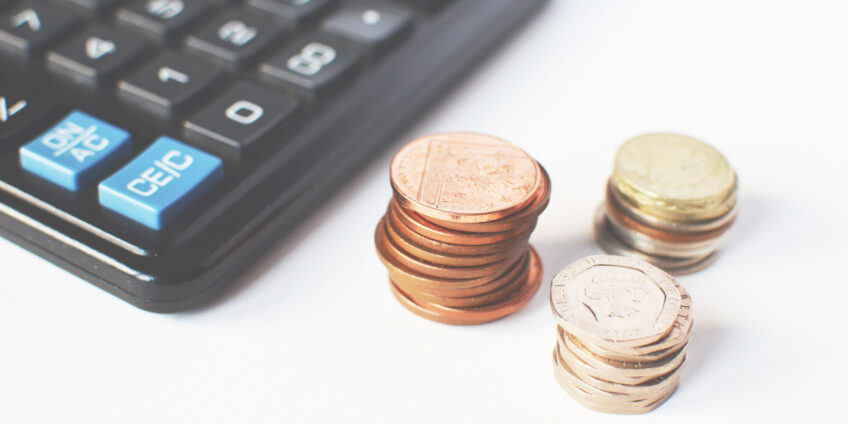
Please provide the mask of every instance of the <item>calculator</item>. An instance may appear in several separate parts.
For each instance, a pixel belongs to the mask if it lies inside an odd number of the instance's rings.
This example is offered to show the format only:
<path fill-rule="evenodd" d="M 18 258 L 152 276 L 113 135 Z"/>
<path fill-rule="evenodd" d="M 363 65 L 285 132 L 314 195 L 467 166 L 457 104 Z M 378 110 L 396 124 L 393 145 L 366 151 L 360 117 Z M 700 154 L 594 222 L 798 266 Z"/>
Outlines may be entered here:
<path fill-rule="evenodd" d="M 0 235 L 141 309 L 157 312 L 174 312 L 192 308 L 207 302 L 385 148 L 430 105 L 543 6 L 543 0 L 0 0 Z M 4 269 L 4 279 L 26 270 Z"/>

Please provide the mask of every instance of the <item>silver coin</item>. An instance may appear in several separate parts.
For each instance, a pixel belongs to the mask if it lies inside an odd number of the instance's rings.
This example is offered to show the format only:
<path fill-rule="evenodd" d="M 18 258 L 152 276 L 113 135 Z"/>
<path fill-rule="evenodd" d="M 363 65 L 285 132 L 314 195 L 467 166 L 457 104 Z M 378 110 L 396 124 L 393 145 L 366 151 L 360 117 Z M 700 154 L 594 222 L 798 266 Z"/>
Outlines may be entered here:
<path fill-rule="evenodd" d="M 718 249 L 725 238 L 723 234 L 715 238 L 699 242 L 691 243 L 676 243 L 655 239 L 648 235 L 629 228 L 622 223 L 617 221 L 612 215 L 606 214 L 608 229 L 620 240 L 626 245 L 636 250 L 652 256 L 663 256 L 671 258 L 684 259 L 696 257 L 704 257 Z"/>
<path fill-rule="evenodd" d="M 696 272 L 706 267 L 714 261 L 717 254 L 718 253 L 714 252 L 704 257 L 698 257 L 683 259 L 679 259 L 656 256 L 652 256 L 636 250 L 628 246 L 609 231 L 607 223 L 605 210 L 602 204 L 595 213 L 594 226 L 595 237 L 598 244 L 604 251 L 610 254 L 633 257 L 650 263 L 675 276 L 688 274 Z"/>

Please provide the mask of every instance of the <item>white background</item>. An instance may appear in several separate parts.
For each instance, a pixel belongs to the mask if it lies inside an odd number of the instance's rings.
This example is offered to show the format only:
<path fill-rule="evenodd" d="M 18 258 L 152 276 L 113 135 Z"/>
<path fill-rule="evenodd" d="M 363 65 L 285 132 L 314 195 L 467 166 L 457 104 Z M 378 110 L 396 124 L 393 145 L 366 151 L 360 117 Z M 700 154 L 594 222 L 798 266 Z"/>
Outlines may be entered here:
<path fill-rule="evenodd" d="M 471 130 L 491 133 L 519 143 L 546 166 L 553 178 L 553 199 L 533 237 L 546 265 L 544 286 L 524 310 L 499 322 L 475 327 L 451 327 L 423 320 L 402 309 L 389 292 L 385 271 L 373 252 L 372 233 L 391 196 L 387 168 L 391 154 L 385 154 L 293 234 L 276 247 L 210 307 L 189 313 L 160 315 L 142 312 L 1 239 L 0 249 L 0 423 L 51 422 L 303 422 L 310 421 L 381 422 L 669 422 L 706 423 L 782 419 L 792 422 L 848 422 L 848 376 L 846 314 L 848 308 L 846 159 L 848 136 L 848 13 L 843 2 L 713 1 L 554 1 L 540 17 L 406 135 L 405 140 L 436 131 Z M 591 215 L 601 199 L 616 147 L 627 138 L 650 131 L 673 131 L 694 135 L 720 148 L 741 175 L 742 211 L 721 258 L 706 271 L 680 279 L 695 301 L 695 328 L 680 389 L 664 406 L 648 416 L 621 417 L 590 412 L 577 404 L 554 382 L 550 357 L 555 337 L 546 284 L 556 271 L 582 256 L 600 252 L 591 239 Z"/>

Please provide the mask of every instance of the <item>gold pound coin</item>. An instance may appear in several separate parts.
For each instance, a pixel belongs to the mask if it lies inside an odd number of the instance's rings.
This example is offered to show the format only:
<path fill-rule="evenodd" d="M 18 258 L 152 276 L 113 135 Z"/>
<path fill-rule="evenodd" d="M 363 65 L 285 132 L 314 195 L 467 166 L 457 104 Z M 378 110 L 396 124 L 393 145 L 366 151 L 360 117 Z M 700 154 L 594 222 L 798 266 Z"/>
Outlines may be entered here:
<path fill-rule="evenodd" d="M 611 181 L 617 191 L 640 210 L 651 216 L 675 222 L 708 220 L 723 216 L 733 208 L 736 198 L 737 176 L 725 157 L 710 145 L 690 137 L 676 134 L 655 133 L 639 136 L 629 140 L 620 147 L 615 158 L 614 169 Z"/>

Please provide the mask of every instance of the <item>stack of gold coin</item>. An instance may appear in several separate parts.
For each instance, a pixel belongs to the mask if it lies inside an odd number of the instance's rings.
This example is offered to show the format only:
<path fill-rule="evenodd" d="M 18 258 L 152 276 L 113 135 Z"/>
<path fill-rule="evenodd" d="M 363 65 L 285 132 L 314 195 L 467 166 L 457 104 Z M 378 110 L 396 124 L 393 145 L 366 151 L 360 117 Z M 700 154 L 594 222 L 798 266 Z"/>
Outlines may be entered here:
<path fill-rule="evenodd" d="M 591 256 L 580 260 L 567 267 L 554 277 L 551 286 L 551 305 L 557 320 L 557 342 L 553 356 L 555 375 L 560 385 L 580 403 L 591 409 L 607 413 L 636 414 L 651 411 L 668 399 L 678 386 L 682 366 L 686 358 L 686 349 L 692 324 L 690 296 L 669 274 L 650 264 L 633 258 L 618 256 Z"/>
<path fill-rule="evenodd" d="M 736 173 L 722 154 L 707 144 L 690 137 L 672 134 L 649 134 L 630 139 L 619 148 L 615 161 L 613 174 L 608 183 L 605 203 L 599 207 L 595 217 L 595 232 L 597 241 L 608 253 L 637 257 L 676 275 L 694 272 L 711 263 L 727 231 L 734 221 L 737 214 L 738 179 Z"/>
<path fill-rule="evenodd" d="M 491 136 L 469 133 L 447 133 L 429 136 L 413 141 L 401 149 L 392 161 L 390 172 L 394 195 L 387 212 L 376 229 L 375 240 L 379 257 L 389 271 L 391 287 L 395 296 L 406 308 L 423 317 L 443 323 L 462 325 L 480 324 L 501 318 L 518 310 L 528 302 L 541 283 L 541 261 L 528 242 L 540 214 L 549 203 L 550 181 L 544 169 L 528 154 L 513 144 Z"/>

